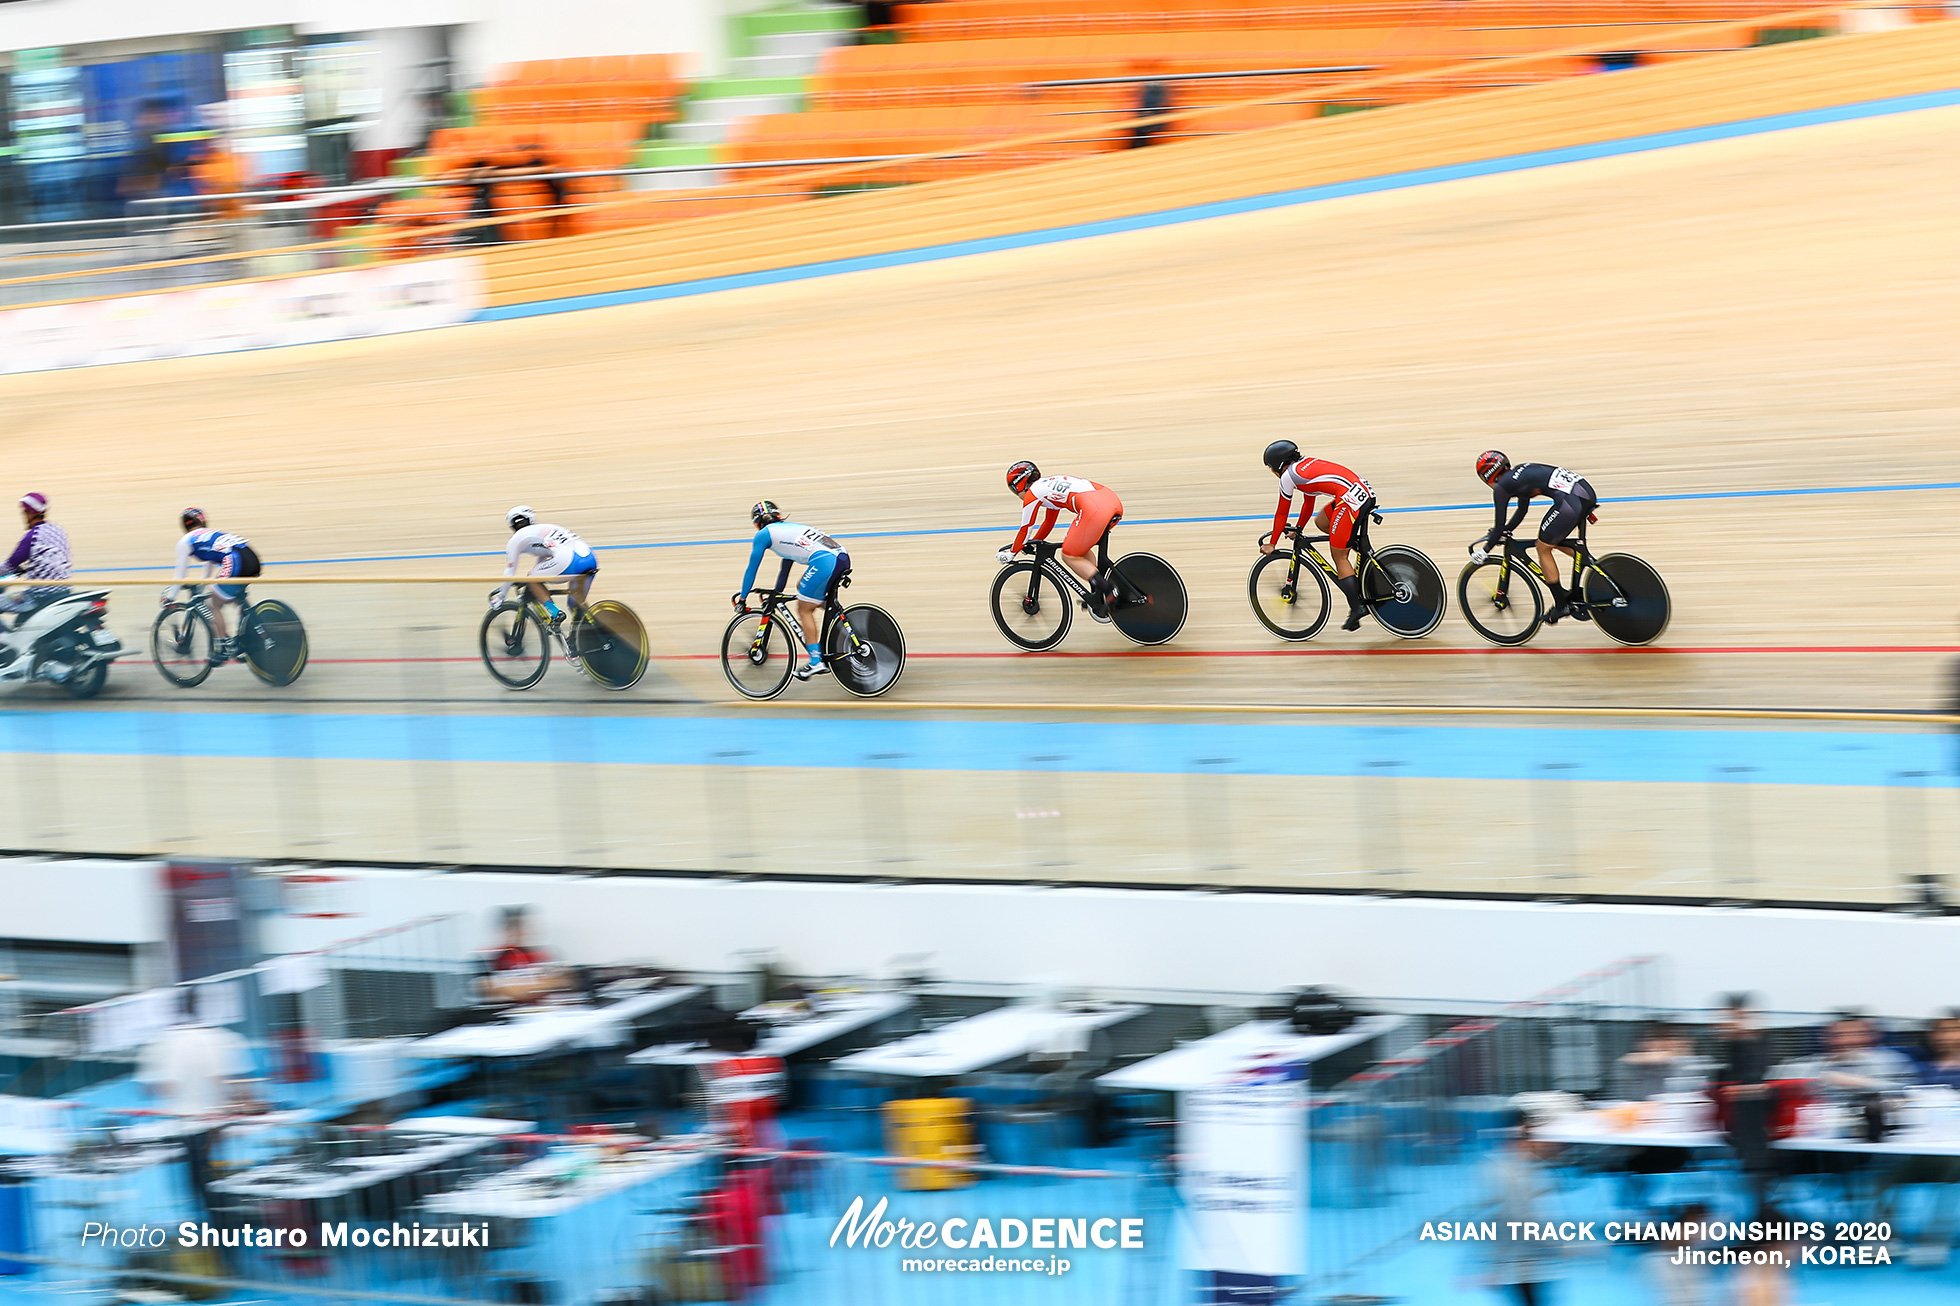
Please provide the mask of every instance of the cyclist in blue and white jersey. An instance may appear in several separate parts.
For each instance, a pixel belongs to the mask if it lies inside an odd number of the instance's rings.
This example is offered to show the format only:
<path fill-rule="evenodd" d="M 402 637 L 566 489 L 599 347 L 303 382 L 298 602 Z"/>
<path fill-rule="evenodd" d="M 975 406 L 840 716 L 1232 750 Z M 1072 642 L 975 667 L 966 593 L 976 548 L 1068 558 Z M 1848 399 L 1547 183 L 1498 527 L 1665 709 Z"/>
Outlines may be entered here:
<path fill-rule="evenodd" d="M 19 578 L 34 582 L 67 581 L 70 576 L 70 550 L 68 538 L 60 526 L 46 519 L 48 501 L 43 494 L 29 492 L 18 501 L 27 529 L 13 552 L 0 567 L 0 580 Z M 16 627 L 35 609 L 70 592 L 65 584 L 31 586 L 16 594 L 0 596 L 0 612 L 17 612 Z"/>
<path fill-rule="evenodd" d="M 818 615 L 834 583 L 850 572 L 850 558 L 835 539 L 811 527 L 785 521 L 782 509 L 767 499 L 752 506 L 751 517 L 758 531 L 752 542 L 751 556 L 739 590 L 731 598 L 736 611 L 746 611 L 746 601 L 765 553 L 774 552 L 784 560 L 774 589 L 784 589 L 792 566 L 800 562 L 807 566 L 797 586 L 795 608 L 804 638 L 808 662 L 793 673 L 800 680 L 827 673 L 820 642 Z"/>
<path fill-rule="evenodd" d="M 528 574 L 530 578 L 558 578 L 566 581 L 570 602 L 583 606 L 598 570 L 597 554 L 577 535 L 556 525 L 539 522 L 535 510 L 521 504 L 508 511 L 507 523 L 514 533 L 507 544 L 506 577 L 515 577 L 521 559 L 527 555 L 535 559 Z M 543 584 L 532 583 L 525 587 L 533 599 L 544 606 L 554 628 L 565 617 Z M 513 585 L 506 583 L 491 595 L 491 607 L 501 604 Z"/>
<path fill-rule="evenodd" d="M 206 512 L 192 506 L 181 513 L 180 522 L 185 532 L 177 544 L 175 577 L 178 582 L 185 581 L 192 561 L 204 562 L 206 579 L 250 578 L 261 574 L 261 561 L 245 537 L 208 527 Z M 223 611 L 225 603 L 235 603 L 242 607 L 246 592 L 246 585 L 216 584 L 211 588 L 211 615 L 219 644 L 215 655 L 220 662 L 238 655 L 227 633 Z M 175 601 L 179 586 L 174 584 L 164 589 L 161 602 L 166 606 Z"/>

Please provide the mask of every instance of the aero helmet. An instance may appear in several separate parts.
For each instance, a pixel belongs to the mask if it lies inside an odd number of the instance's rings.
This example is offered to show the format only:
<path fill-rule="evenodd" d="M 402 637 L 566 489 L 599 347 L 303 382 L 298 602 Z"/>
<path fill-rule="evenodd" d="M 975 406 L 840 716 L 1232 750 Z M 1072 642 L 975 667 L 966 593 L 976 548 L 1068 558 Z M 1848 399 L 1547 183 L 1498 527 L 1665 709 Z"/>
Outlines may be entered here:
<path fill-rule="evenodd" d="M 186 531 L 202 528 L 207 525 L 207 516 L 202 508 L 188 507 L 182 511 L 180 518 L 181 525 Z"/>
<path fill-rule="evenodd" d="M 1262 456 L 1263 464 L 1277 477 L 1288 467 L 1299 461 L 1302 457 L 1301 452 L 1296 444 L 1290 440 L 1279 440 L 1268 445 Z"/>
<path fill-rule="evenodd" d="M 1025 492 L 1041 475 L 1039 468 L 1031 460 L 1019 460 L 1008 469 L 1006 476 L 1006 483 L 1009 489 L 1017 495 Z"/>
<path fill-rule="evenodd" d="M 507 514 L 506 518 L 509 528 L 514 531 L 522 530 L 536 522 L 537 516 L 534 509 L 526 505 L 519 505 L 512 508 Z"/>
<path fill-rule="evenodd" d="M 1492 484 L 1512 466 L 1506 455 L 1500 451 L 1488 450 L 1478 456 L 1475 465 L 1477 476 L 1487 484 Z"/>
<path fill-rule="evenodd" d="M 22 497 L 19 502 L 19 506 L 25 511 L 35 514 L 43 514 L 47 511 L 48 503 L 46 496 L 37 492 L 30 492 Z"/>

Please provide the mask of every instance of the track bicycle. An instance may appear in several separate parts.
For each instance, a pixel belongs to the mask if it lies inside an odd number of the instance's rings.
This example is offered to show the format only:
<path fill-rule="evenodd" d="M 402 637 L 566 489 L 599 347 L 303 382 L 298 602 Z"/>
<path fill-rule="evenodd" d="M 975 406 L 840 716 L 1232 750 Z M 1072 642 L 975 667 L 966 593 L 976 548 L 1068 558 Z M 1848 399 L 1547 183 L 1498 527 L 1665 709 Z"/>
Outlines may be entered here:
<path fill-rule="evenodd" d="M 1075 607 L 1078 602 L 1097 620 L 1107 620 L 1129 639 L 1144 646 L 1166 643 L 1180 633 L 1188 612 L 1187 592 L 1177 573 L 1166 560 L 1150 553 L 1132 553 L 1110 562 L 1107 530 L 1097 544 L 1099 571 L 1112 579 L 1115 594 L 1107 606 L 1107 619 L 1096 615 L 1090 588 L 1057 559 L 1059 544 L 1045 540 L 1028 542 L 1022 551 L 1032 554 L 1032 561 L 1016 560 L 1003 566 L 992 584 L 990 606 L 997 626 L 1011 644 L 1036 652 L 1056 647 L 1067 636 Z"/>
<path fill-rule="evenodd" d="M 261 681 L 281 688 L 297 680 L 307 664 L 309 649 L 305 629 L 295 610 L 280 600 L 268 599 L 248 606 L 240 601 L 236 632 L 227 648 L 219 647 L 211 598 L 202 585 L 189 585 L 187 599 L 166 604 L 153 624 L 150 645 L 154 662 L 165 679 L 180 688 L 200 685 L 215 667 L 228 660 L 241 659 Z"/>
<path fill-rule="evenodd" d="M 1445 616 L 1448 590 L 1439 569 L 1425 554 L 1411 546 L 1397 544 L 1375 549 L 1369 536 L 1368 525 L 1382 521 L 1372 507 L 1358 516 L 1350 545 L 1355 551 L 1362 603 L 1384 630 L 1403 638 L 1418 638 L 1430 634 Z M 1248 576 L 1248 595 L 1255 615 L 1268 630 L 1286 640 L 1305 641 L 1320 633 L 1331 614 L 1336 568 L 1314 545 L 1331 540 L 1329 535 L 1303 535 L 1297 526 L 1284 531 L 1293 541 L 1290 548 L 1279 548 L 1255 561 Z M 1257 539 L 1262 543 L 1269 537 L 1263 532 Z"/>
<path fill-rule="evenodd" d="M 802 630 L 792 604 L 791 593 L 759 586 L 749 592 L 761 596 L 760 606 L 743 608 L 726 627 L 721 646 L 721 664 L 730 683 L 742 696 L 763 701 L 780 695 L 806 657 Z M 898 623 L 884 609 L 868 604 L 841 605 L 837 591 L 852 584 L 849 572 L 834 578 L 825 599 L 819 639 L 829 671 L 850 694 L 866 698 L 884 695 L 902 676 L 906 646 Z"/>
<path fill-rule="evenodd" d="M 566 660 L 605 690 L 623 691 L 638 683 L 647 669 L 649 658 L 645 630 L 637 614 L 623 603 L 608 599 L 588 604 L 567 599 L 569 609 L 561 622 L 553 624 L 543 603 L 528 594 L 522 586 L 539 582 L 526 581 L 512 587 L 509 597 L 492 607 L 483 620 L 479 634 L 480 655 L 494 679 L 510 690 L 523 690 L 538 684 L 548 669 L 554 644 Z M 566 588 L 548 588 L 548 594 L 566 595 Z"/>
<path fill-rule="evenodd" d="M 1643 646 L 1661 637 L 1671 617 L 1671 599 L 1663 580 L 1649 564 L 1631 554 L 1617 553 L 1595 557 L 1586 543 L 1586 524 L 1582 522 L 1572 542 L 1573 618 L 1593 623 L 1612 640 L 1627 646 Z M 1528 642 L 1542 626 L 1546 609 L 1543 572 L 1531 549 L 1506 532 L 1499 547 L 1482 562 L 1467 563 L 1458 577 L 1457 594 L 1462 614 L 1480 636 L 1498 645 L 1515 646 Z"/>

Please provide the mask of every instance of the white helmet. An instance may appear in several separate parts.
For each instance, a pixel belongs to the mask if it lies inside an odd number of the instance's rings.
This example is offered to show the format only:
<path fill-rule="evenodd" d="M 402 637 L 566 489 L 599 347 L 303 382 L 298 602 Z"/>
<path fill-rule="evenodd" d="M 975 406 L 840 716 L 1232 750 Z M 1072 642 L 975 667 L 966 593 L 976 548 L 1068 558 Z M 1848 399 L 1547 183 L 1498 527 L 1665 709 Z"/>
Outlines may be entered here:
<path fill-rule="evenodd" d="M 507 514 L 507 522 L 511 530 L 515 531 L 523 529 L 536 521 L 537 516 L 534 510 L 526 505 L 519 505 L 512 508 Z"/>

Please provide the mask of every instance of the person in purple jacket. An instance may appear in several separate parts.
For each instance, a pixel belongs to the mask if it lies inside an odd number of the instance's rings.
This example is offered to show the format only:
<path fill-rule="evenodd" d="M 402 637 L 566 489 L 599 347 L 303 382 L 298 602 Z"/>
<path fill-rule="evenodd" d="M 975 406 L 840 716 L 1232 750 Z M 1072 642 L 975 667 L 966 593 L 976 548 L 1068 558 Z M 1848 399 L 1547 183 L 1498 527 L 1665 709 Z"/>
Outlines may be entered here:
<path fill-rule="evenodd" d="M 35 582 L 66 581 L 70 578 L 70 545 L 64 529 L 47 519 L 48 499 L 40 493 L 30 492 L 18 502 L 28 529 L 0 570 L 0 579 L 17 578 Z M 28 612 L 68 592 L 67 585 L 31 585 L 17 593 L 0 595 L 0 612 L 17 612 L 16 627 Z"/>

